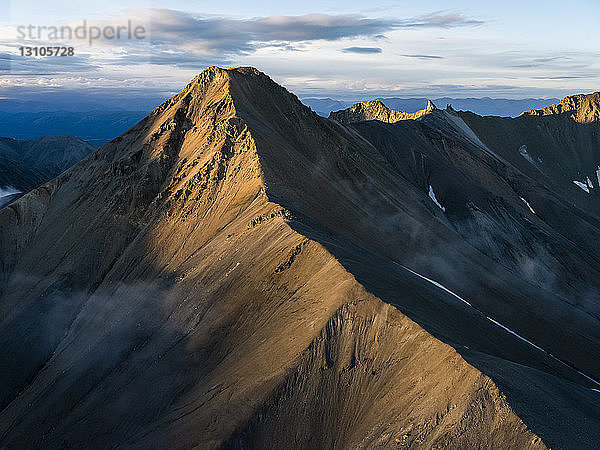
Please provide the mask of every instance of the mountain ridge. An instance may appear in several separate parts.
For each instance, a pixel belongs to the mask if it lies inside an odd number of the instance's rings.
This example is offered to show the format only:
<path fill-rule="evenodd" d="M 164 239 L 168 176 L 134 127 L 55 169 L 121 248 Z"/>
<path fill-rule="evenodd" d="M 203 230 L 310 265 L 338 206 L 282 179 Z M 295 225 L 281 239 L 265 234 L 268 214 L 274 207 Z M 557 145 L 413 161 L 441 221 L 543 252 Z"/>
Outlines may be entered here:
<path fill-rule="evenodd" d="M 429 100 L 425 109 L 410 113 L 392 110 L 385 105 L 381 100 L 375 100 L 357 103 L 346 109 L 330 113 L 329 118 L 345 124 L 369 120 L 377 120 L 388 123 L 393 123 L 402 120 L 415 120 L 429 114 L 437 109 L 431 100 Z"/>
<path fill-rule="evenodd" d="M 483 116 L 517 117 L 525 111 L 545 107 L 553 103 L 558 103 L 561 99 L 551 98 L 546 99 L 540 98 L 510 99 L 485 97 L 481 98 L 468 98 L 436 97 L 430 99 L 437 105 L 443 105 L 452 104 L 457 110 L 470 111 Z M 350 101 L 328 98 L 302 97 L 302 101 L 323 117 L 328 117 L 331 112 L 350 107 L 357 101 Z M 414 112 L 426 108 L 428 98 L 413 98 L 377 97 L 391 109 L 409 112 Z"/>
<path fill-rule="evenodd" d="M 523 115 L 538 116 L 560 115 L 564 114 L 569 116 L 575 121 L 582 123 L 587 123 L 600 121 L 600 92 L 595 92 L 590 94 L 580 94 L 568 96 L 562 99 L 559 103 L 540 109 L 524 112 Z"/>

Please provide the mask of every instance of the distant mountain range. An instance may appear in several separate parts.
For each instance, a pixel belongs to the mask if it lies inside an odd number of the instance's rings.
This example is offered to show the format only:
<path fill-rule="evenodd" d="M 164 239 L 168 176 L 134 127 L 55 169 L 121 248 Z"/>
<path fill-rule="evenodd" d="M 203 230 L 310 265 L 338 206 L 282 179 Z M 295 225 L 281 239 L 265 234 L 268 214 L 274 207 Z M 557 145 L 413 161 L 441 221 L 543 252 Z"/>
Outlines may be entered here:
<path fill-rule="evenodd" d="M 30 140 L 49 135 L 73 135 L 98 147 L 125 132 L 149 113 L 156 105 L 165 100 L 161 97 L 142 95 L 124 98 L 115 94 L 113 99 L 106 96 L 82 95 L 78 93 L 47 94 L 40 99 L 0 99 L 0 135 L 22 140 Z"/>
<path fill-rule="evenodd" d="M 146 115 L 148 111 L 131 111 L 93 110 L 88 112 L 74 111 L 47 111 L 11 113 L 0 111 L 0 136 L 8 136 L 16 139 L 29 140 L 48 135 L 72 135 L 84 140 L 97 147 L 103 145 L 115 137 L 125 132 Z"/>
<path fill-rule="evenodd" d="M 433 104 L 444 107 L 450 103 L 455 110 L 471 111 L 477 114 L 485 116 L 489 115 L 507 117 L 515 117 L 528 110 L 542 108 L 550 105 L 560 100 L 555 98 L 541 99 L 530 98 L 526 99 L 482 98 L 455 98 L 444 97 L 432 99 Z M 323 117 L 328 117 L 330 113 L 350 107 L 355 102 L 350 102 L 328 98 L 303 98 L 302 102 Z M 413 113 L 419 110 L 425 109 L 429 99 L 425 98 L 379 98 L 388 108 L 409 113 Z"/>
<path fill-rule="evenodd" d="M 33 97 L 27 95 L 20 98 L 0 98 L 0 112 L 11 113 L 54 112 L 58 111 L 69 112 L 110 111 L 150 111 L 158 104 L 164 101 L 166 97 L 130 94 L 125 97 L 116 92 L 104 95 L 92 95 L 87 89 L 84 93 L 76 92 L 51 92 Z"/>
<path fill-rule="evenodd" d="M 137 107 L 146 108 L 152 99 L 144 99 L 128 103 L 121 100 L 113 103 L 80 99 L 72 104 L 63 102 L 0 100 L 0 136 L 5 136 L 28 140 L 48 135 L 59 134 L 76 136 L 98 147 L 103 145 L 128 130 L 147 115 L 152 108 L 144 109 L 131 109 Z M 443 97 L 432 100 L 436 105 L 443 107 L 450 103 L 456 110 L 469 110 L 480 115 L 517 116 L 527 110 L 542 108 L 559 101 L 555 98 L 545 99 L 530 99 L 450 98 Z M 330 112 L 346 109 L 354 103 L 326 98 L 305 98 L 301 101 L 323 117 L 329 116 Z M 428 102 L 427 98 L 380 98 L 389 109 L 412 113 L 425 108 Z"/>

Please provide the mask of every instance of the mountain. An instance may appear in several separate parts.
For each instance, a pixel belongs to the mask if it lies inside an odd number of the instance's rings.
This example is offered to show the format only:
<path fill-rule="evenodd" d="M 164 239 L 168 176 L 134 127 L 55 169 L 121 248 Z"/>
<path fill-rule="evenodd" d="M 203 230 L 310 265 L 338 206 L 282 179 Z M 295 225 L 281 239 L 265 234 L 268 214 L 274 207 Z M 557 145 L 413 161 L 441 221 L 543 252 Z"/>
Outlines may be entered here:
<path fill-rule="evenodd" d="M 600 92 L 596 92 L 592 94 L 583 94 L 565 97 L 560 103 L 536 110 L 532 110 L 523 114 L 536 116 L 559 115 L 565 114 L 576 121 L 582 123 L 588 123 L 600 121 Z"/>
<path fill-rule="evenodd" d="M 537 108 L 542 108 L 559 100 L 554 98 L 546 99 L 539 99 L 529 98 L 525 99 L 483 98 L 457 98 L 443 97 L 432 99 L 433 103 L 441 106 L 452 105 L 454 109 L 474 112 L 480 115 L 490 115 L 508 117 L 516 117 L 524 112 Z M 410 113 L 425 109 L 429 100 L 425 98 L 406 98 L 380 97 L 379 100 L 392 110 L 398 110 Z M 331 112 L 351 107 L 353 103 L 339 100 L 312 98 L 302 98 L 303 103 L 310 107 L 321 116 L 328 117 Z"/>
<path fill-rule="evenodd" d="M 90 143 L 97 146 L 103 145 L 126 131 L 146 116 L 148 111 L 96 110 L 83 111 L 55 111 L 21 112 L 16 113 L 0 111 L 0 135 L 25 140 L 35 139 L 47 135 L 73 135 Z"/>
<path fill-rule="evenodd" d="M 49 113 L 66 112 L 77 112 L 82 113 L 108 111 L 114 112 L 149 111 L 169 96 L 163 93 L 149 94 L 143 90 L 125 92 L 117 90 L 93 89 L 83 90 L 62 90 L 58 91 L 50 90 L 33 93 L 17 89 L 3 92 L 3 98 L 0 98 L 0 113 L 30 113 L 45 112 Z"/>
<path fill-rule="evenodd" d="M 322 98 L 308 97 L 306 98 L 302 98 L 302 103 L 308 106 L 312 109 L 318 114 L 324 117 L 328 116 L 330 112 L 339 110 L 347 108 L 353 103 L 340 100 L 336 100 L 329 98 Z"/>
<path fill-rule="evenodd" d="M 437 107 L 430 101 L 428 102 L 426 108 L 412 113 L 391 110 L 379 100 L 375 100 L 358 103 L 347 109 L 330 113 L 329 118 L 336 121 L 348 124 L 352 123 L 375 120 L 388 123 L 394 123 L 403 120 L 412 120 L 420 118 L 434 111 Z"/>
<path fill-rule="evenodd" d="M 0 365 L 0 447 L 349 448 L 398 447 L 421 448 L 595 448 L 600 441 L 599 221 L 598 197 L 575 186 L 566 173 L 550 184 L 555 172 L 536 172 L 508 138 L 514 129 L 539 127 L 540 138 L 553 134 L 547 117 L 490 120 L 436 108 L 418 118 L 390 123 L 375 120 L 343 123 L 319 117 L 291 94 L 254 68 L 222 69 L 211 67 L 134 127 L 58 177 L 0 210 Z M 581 124 L 563 116 L 553 118 L 564 131 L 565 156 L 582 151 L 581 168 L 598 146 L 598 122 Z M 508 121 L 494 132 L 494 122 Z"/>
<path fill-rule="evenodd" d="M 37 187 L 55 177 L 93 152 L 95 148 L 86 142 L 72 136 L 45 136 L 31 141 L 20 141 L 10 138 L 0 138 L 0 206 L 15 198 L 19 194 Z"/>

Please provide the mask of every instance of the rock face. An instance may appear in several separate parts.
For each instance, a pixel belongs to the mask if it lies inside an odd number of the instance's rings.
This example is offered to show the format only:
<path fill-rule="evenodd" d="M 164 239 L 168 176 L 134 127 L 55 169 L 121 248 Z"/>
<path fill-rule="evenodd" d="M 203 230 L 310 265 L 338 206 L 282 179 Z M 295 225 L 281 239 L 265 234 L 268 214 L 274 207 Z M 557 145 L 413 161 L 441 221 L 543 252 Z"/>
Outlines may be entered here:
<path fill-rule="evenodd" d="M 252 68 L 225 69 L 209 68 L 140 123 L 62 175 L 0 210 L 0 396 L 0 445 L 9 448 L 107 447 L 164 448 L 364 448 L 396 446 L 410 448 L 594 448 L 600 440 L 600 400 L 594 379 L 600 378 L 598 207 L 590 195 L 580 204 L 580 191 L 558 192 L 540 178 L 526 175 L 486 144 L 456 112 L 434 110 L 416 120 L 354 122 L 348 125 L 319 117 L 265 75 Z M 527 199 L 537 214 L 531 212 L 520 197 Z"/>
<path fill-rule="evenodd" d="M 567 115 L 579 123 L 587 123 L 600 121 L 600 92 L 596 92 L 591 94 L 582 94 L 566 97 L 558 103 L 541 109 L 525 112 L 524 115 L 538 116 L 557 115 Z"/>
<path fill-rule="evenodd" d="M 348 124 L 358 122 L 375 120 L 387 123 L 393 123 L 404 120 L 414 120 L 429 114 L 438 108 L 429 100 L 426 108 L 413 113 L 407 113 L 400 111 L 391 110 L 387 107 L 379 100 L 372 100 L 354 104 L 350 108 L 330 113 L 329 118 L 337 121 L 341 123 Z"/>

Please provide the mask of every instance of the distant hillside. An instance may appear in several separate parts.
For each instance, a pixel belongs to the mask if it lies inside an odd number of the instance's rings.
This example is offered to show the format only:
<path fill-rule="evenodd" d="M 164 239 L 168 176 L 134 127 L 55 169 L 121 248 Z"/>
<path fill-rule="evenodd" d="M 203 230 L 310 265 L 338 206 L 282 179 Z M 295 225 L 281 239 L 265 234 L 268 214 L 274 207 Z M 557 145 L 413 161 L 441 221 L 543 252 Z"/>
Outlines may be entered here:
<path fill-rule="evenodd" d="M 0 138 L 0 207 L 17 197 L 22 193 L 33 189 L 55 177 L 93 152 L 96 148 L 84 141 L 73 136 L 45 136 L 31 141 L 20 141 L 10 138 Z"/>
<path fill-rule="evenodd" d="M 471 111 L 479 115 L 485 116 L 489 115 L 507 117 L 515 117 L 526 111 L 545 107 L 559 100 L 554 98 L 546 99 L 520 99 L 464 98 L 455 98 L 444 97 L 432 99 L 433 103 L 441 107 L 451 104 L 455 110 L 462 110 Z M 331 112 L 348 108 L 355 103 L 327 98 L 306 98 L 301 101 L 323 117 L 328 117 Z M 428 98 L 379 98 L 389 109 L 413 113 L 425 109 L 428 103 Z"/>
<path fill-rule="evenodd" d="M 49 111 L 21 112 L 13 113 L 0 110 L 0 136 L 7 136 L 17 139 L 33 139 L 48 135 L 72 135 L 85 140 L 98 147 L 108 142 L 126 131 L 146 116 L 147 111 L 104 111 L 100 110 L 84 112 L 76 111 Z"/>

